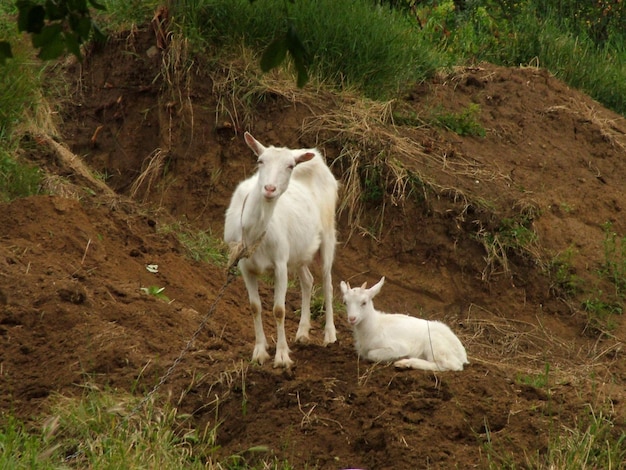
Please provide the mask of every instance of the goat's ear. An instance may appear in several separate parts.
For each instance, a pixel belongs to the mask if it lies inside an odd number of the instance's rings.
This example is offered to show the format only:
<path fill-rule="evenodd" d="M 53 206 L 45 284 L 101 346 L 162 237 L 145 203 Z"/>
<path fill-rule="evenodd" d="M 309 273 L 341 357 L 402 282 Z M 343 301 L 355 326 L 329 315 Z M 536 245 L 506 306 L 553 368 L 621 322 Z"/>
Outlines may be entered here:
<path fill-rule="evenodd" d="M 361 285 L 361 289 L 366 289 L 367 285 L 367 281 L 366 281 Z"/>
<path fill-rule="evenodd" d="M 299 163 L 306 162 L 310 160 L 315 157 L 315 153 L 311 152 L 307 152 L 295 157 L 295 160 L 297 164 Z"/>
<path fill-rule="evenodd" d="M 259 156 L 264 152 L 266 148 L 259 142 L 248 132 L 246 131 L 244 134 L 244 139 L 246 143 L 253 152 L 258 156 Z"/>
<path fill-rule="evenodd" d="M 342 294 L 344 294 L 345 295 L 350 288 L 349 284 L 343 281 L 340 282 L 340 287 Z"/>
<path fill-rule="evenodd" d="M 373 286 L 369 290 L 371 294 L 371 297 L 373 297 L 379 293 L 385 281 L 385 277 L 383 276 L 378 283 Z"/>

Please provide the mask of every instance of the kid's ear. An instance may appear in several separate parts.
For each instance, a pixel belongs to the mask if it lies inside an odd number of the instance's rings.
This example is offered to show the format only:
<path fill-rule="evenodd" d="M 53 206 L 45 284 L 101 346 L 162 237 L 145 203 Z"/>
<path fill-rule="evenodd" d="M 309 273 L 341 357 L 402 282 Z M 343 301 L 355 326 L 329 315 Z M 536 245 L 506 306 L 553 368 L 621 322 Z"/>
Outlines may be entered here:
<path fill-rule="evenodd" d="M 383 276 L 378 283 L 373 286 L 369 290 L 370 294 L 371 292 L 371 297 L 373 297 L 379 293 L 385 281 L 385 277 Z"/>
<path fill-rule="evenodd" d="M 265 151 L 266 147 L 265 147 L 258 141 L 248 132 L 246 131 L 244 134 L 244 139 L 249 148 L 255 153 L 255 155 L 259 156 Z"/>
<path fill-rule="evenodd" d="M 306 152 L 296 157 L 295 160 L 297 164 L 299 163 L 306 162 L 310 160 L 315 157 L 315 153 L 311 152 Z"/>
<path fill-rule="evenodd" d="M 350 289 L 350 285 L 343 281 L 340 282 L 340 287 L 342 294 L 344 294 L 345 296 L 346 292 Z"/>

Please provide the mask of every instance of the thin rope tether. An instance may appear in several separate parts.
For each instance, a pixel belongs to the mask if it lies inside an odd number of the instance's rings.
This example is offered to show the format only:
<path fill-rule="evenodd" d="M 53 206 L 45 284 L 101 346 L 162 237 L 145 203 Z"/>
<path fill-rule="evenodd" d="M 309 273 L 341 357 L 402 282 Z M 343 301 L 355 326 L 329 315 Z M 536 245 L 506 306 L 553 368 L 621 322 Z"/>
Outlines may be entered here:
<path fill-rule="evenodd" d="M 227 288 L 237 276 L 236 267 L 239 261 L 243 258 L 247 258 L 251 256 L 261 243 L 265 234 L 265 230 L 256 241 L 252 245 L 247 247 L 242 242 L 236 243 L 231 246 L 228 263 L 226 269 L 226 280 L 220 289 L 208 311 L 193 334 L 179 354 L 159 381 L 126 416 L 124 416 L 116 426 L 114 431 L 117 431 L 151 399 L 170 377 L 183 358 L 189 351 L 197 338 L 206 325 L 210 317 L 214 312 L 217 305 L 225 293 Z M 76 458 L 85 452 L 81 448 L 63 459 L 67 462 Z"/>
<path fill-rule="evenodd" d="M 442 370 L 441 367 L 436 359 L 434 352 L 430 330 L 430 322 L 429 320 L 425 320 L 427 324 L 428 333 L 430 346 L 432 356 L 435 363 L 440 371 Z"/>

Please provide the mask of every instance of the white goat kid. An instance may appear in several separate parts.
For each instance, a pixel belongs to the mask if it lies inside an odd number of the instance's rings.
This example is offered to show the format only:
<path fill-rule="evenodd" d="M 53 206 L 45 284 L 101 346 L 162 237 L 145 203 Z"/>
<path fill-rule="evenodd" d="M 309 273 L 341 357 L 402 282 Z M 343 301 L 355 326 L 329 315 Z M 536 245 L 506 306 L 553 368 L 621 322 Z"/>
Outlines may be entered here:
<path fill-rule="evenodd" d="M 332 302 L 333 294 L 331 271 L 336 246 L 335 213 L 338 187 L 337 182 L 317 149 L 303 149 L 295 150 L 263 145 L 246 131 L 244 140 L 258 158 L 258 169 L 256 173 L 239 184 L 234 193 L 225 218 L 224 240 L 230 244 L 241 243 L 253 252 L 238 262 L 248 293 L 255 326 L 255 343 L 252 360 L 262 364 L 269 358 L 262 322 L 262 308 L 258 288 L 258 276 L 268 270 L 274 270 L 274 301 L 273 310 L 277 327 L 277 340 L 274 367 L 293 365 L 285 334 L 285 302 L 289 270 L 296 270 L 300 281 L 302 294 L 301 318 L 295 341 L 309 342 L 310 312 L 313 277 L 308 267 L 319 250 L 321 256 L 325 307 L 325 325 L 324 344 L 334 343 L 336 339 Z"/>
<path fill-rule="evenodd" d="M 343 280 L 340 285 L 347 311 L 348 322 L 352 325 L 356 349 L 359 355 L 373 362 L 386 361 L 394 361 L 395 367 L 439 371 L 460 371 L 468 362 L 465 349 L 461 342 L 448 326 L 438 321 L 431 321 L 402 314 L 388 314 L 376 310 L 372 300 L 380 291 L 386 278 L 382 277 L 380 281 L 368 290 L 365 283 L 359 288 L 352 288 Z"/>

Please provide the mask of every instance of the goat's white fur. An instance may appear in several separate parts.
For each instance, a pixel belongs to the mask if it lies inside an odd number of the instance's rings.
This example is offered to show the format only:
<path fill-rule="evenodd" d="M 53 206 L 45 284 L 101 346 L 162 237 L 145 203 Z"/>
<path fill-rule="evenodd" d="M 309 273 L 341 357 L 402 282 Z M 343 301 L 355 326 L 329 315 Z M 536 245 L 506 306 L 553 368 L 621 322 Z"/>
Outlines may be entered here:
<path fill-rule="evenodd" d="M 301 284 L 302 297 L 301 316 L 296 341 L 309 342 L 310 318 L 310 306 L 313 282 L 313 277 L 308 267 L 319 250 L 321 256 L 325 307 L 325 325 L 324 344 L 336 342 L 336 332 L 333 316 L 333 292 L 331 270 L 336 246 L 335 214 L 338 186 L 337 181 L 317 149 L 302 149 L 296 150 L 271 146 L 265 147 L 246 131 L 244 140 L 258 158 L 258 169 L 254 175 L 239 184 L 233 195 L 225 217 L 224 240 L 230 244 L 242 243 L 249 247 L 259 242 L 258 246 L 248 258 L 243 258 L 238 262 L 248 293 L 255 326 L 255 343 L 252 360 L 262 364 L 269 358 L 267 341 L 263 330 L 261 301 L 258 291 L 258 276 L 268 270 L 274 270 L 274 301 L 273 310 L 277 327 L 277 340 L 274 366 L 290 367 L 293 363 L 289 356 L 289 349 L 285 334 L 285 301 L 288 279 L 288 270 L 296 270 Z"/>
<path fill-rule="evenodd" d="M 426 320 L 403 314 L 388 314 L 375 309 L 372 299 L 380 292 L 386 278 L 382 277 L 380 281 L 368 290 L 365 282 L 360 288 L 351 288 L 348 283 L 341 281 L 340 286 L 347 311 L 348 322 L 352 325 L 356 349 L 359 356 L 374 362 L 385 361 L 394 361 L 395 367 L 440 371 L 460 371 L 468 362 L 465 348 L 459 339 L 446 324 L 438 321 Z"/>

